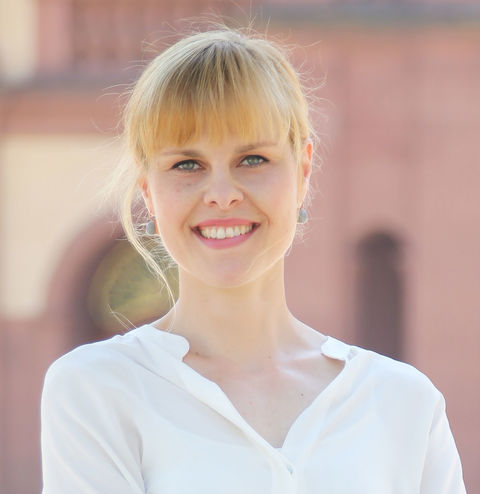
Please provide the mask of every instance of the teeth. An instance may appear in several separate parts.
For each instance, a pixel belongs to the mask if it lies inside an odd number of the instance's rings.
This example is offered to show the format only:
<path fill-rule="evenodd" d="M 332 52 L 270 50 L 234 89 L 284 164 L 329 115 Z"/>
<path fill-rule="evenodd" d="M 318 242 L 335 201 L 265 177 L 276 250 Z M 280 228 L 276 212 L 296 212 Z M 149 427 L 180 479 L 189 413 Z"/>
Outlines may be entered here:
<path fill-rule="evenodd" d="M 241 225 L 229 227 L 224 228 L 219 226 L 217 227 L 210 227 L 200 228 L 200 232 L 202 236 L 206 238 L 221 239 L 230 238 L 245 234 L 251 231 L 253 227 L 253 223 L 249 225 Z"/>

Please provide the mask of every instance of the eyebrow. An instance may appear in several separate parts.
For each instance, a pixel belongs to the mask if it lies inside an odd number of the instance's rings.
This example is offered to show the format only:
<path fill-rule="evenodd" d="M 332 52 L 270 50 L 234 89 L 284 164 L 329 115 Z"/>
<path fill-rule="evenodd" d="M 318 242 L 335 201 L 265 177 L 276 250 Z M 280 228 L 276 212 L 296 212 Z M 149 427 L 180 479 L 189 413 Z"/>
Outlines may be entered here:
<path fill-rule="evenodd" d="M 178 155 L 194 157 L 203 157 L 202 152 L 194 149 L 173 149 L 169 150 L 163 151 L 158 154 L 165 156 L 170 155 Z M 253 143 L 237 147 L 235 150 L 235 153 L 241 154 L 257 148 L 264 147 L 271 147 L 277 144 L 273 142 L 268 142 L 263 142 Z"/>

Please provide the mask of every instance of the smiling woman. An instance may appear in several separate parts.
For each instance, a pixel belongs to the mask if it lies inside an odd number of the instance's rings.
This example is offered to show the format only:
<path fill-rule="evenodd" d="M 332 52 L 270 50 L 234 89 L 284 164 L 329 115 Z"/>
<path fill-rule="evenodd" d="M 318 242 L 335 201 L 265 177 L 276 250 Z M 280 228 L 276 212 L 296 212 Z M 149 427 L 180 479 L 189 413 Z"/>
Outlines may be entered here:
<path fill-rule="evenodd" d="M 54 363 L 47 373 L 42 399 L 42 441 L 44 494 L 74 493 L 101 494 L 222 493 L 236 494 L 327 493 L 350 494 L 464 494 L 460 462 L 445 412 L 444 397 L 422 373 L 408 365 L 327 336 L 301 322 L 288 310 L 284 282 L 284 260 L 299 226 L 306 221 L 305 203 L 312 169 L 313 146 L 306 102 L 298 77 L 281 50 L 256 35 L 225 29 L 191 35 L 173 45 L 150 63 L 132 91 L 125 110 L 125 140 L 130 153 L 117 175 L 124 180 L 112 182 L 123 198 L 121 216 L 129 240 L 162 278 L 158 252 L 166 252 L 178 267 L 178 300 L 163 318 L 110 339 L 77 348 Z M 141 207 L 141 216 L 131 215 Z"/>
<path fill-rule="evenodd" d="M 218 30 L 193 35 L 180 41 L 155 58 L 140 77 L 127 103 L 124 114 L 125 141 L 133 156 L 127 157 L 111 185 L 120 198 L 122 223 L 129 239 L 144 258 L 152 270 L 166 283 L 160 265 L 166 249 L 164 235 L 146 239 L 141 230 L 142 220 L 132 221 L 132 205 L 136 203 L 139 181 L 160 165 L 184 171 L 205 171 L 207 166 L 202 166 L 203 151 L 193 144 L 203 139 L 210 144 L 220 144 L 227 138 L 234 138 L 237 144 L 235 159 L 241 159 L 242 165 L 261 167 L 259 161 L 268 161 L 265 157 L 252 155 L 251 151 L 270 150 L 274 145 L 288 140 L 295 160 L 299 161 L 307 141 L 312 135 L 306 99 L 297 75 L 280 50 L 271 43 L 263 39 L 230 30 Z M 165 188 L 170 191 L 182 184 L 192 184 L 193 178 L 176 177 L 175 184 Z M 305 175 L 304 189 L 307 193 L 309 170 L 297 170 Z M 138 166 L 133 168 L 129 165 L 134 160 Z"/>

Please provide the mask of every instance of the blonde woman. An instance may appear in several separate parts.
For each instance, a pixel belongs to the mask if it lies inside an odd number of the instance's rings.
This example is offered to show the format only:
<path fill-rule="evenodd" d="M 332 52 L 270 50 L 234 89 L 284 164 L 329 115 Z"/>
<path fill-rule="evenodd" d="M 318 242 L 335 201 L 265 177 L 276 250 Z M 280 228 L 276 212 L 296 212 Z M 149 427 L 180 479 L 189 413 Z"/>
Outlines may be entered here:
<path fill-rule="evenodd" d="M 157 252 L 161 246 L 178 265 L 179 297 L 171 311 L 158 320 L 111 339 L 77 348 L 55 362 L 46 375 L 42 403 L 43 494 L 215 494 L 317 493 L 340 494 L 460 494 L 465 492 L 459 459 L 446 416 L 443 396 L 424 375 L 410 366 L 342 342 L 305 325 L 288 310 L 284 286 L 284 258 L 307 214 L 304 207 L 312 168 L 313 149 L 307 104 L 296 73 L 280 50 L 264 40 L 226 29 L 191 35 L 172 46 L 152 61 L 136 84 L 125 110 L 125 138 L 132 156 L 125 174 L 130 184 L 123 209 L 123 224 L 130 240 L 160 277 Z M 131 216 L 136 197 L 143 198 L 147 231 L 139 232 Z"/>

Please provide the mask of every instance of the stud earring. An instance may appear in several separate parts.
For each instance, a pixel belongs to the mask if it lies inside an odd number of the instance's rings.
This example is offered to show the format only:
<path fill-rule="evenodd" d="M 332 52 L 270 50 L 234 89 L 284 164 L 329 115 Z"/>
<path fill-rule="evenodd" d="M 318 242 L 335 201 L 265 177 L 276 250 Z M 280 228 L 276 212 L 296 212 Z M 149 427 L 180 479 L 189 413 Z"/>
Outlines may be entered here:
<path fill-rule="evenodd" d="M 156 234 L 156 226 L 154 221 L 154 217 L 152 217 L 146 224 L 145 230 L 147 235 L 151 235 L 152 236 Z"/>
<path fill-rule="evenodd" d="M 302 224 L 303 224 L 307 223 L 308 219 L 308 214 L 305 208 L 302 206 L 299 210 L 297 221 L 297 223 Z"/>

